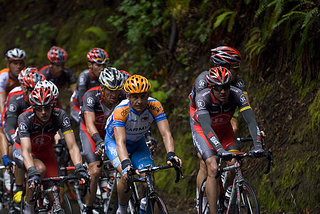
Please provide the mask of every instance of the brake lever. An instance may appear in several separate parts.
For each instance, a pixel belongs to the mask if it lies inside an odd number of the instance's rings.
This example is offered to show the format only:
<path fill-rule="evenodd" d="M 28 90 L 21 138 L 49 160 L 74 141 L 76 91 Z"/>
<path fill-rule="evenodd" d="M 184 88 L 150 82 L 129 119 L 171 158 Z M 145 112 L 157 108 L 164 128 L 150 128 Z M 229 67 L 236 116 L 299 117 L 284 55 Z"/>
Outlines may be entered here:
<path fill-rule="evenodd" d="M 271 170 L 271 167 L 275 167 L 274 166 L 273 158 L 272 149 L 269 149 L 267 153 L 267 157 L 268 163 L 266 171 L 265 170 L 264 174 L 268 174 Z"/>

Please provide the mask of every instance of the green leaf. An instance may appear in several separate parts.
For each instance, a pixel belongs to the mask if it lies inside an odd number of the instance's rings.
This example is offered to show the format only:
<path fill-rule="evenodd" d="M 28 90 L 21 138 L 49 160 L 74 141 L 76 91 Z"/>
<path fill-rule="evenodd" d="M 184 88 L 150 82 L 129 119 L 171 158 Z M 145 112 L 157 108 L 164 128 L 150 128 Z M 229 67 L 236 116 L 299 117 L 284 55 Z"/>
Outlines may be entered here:
<path fill-rule="evenodd" d="M 213 29 L 215 29 L 221 25 L 221 23 L 227 19 L 227 17 L 236 12 L 232 11 L 227 11 L 229 12 L 225 12 L 221 14 L 217 17 L 215 22 L 213 26 Z"/>

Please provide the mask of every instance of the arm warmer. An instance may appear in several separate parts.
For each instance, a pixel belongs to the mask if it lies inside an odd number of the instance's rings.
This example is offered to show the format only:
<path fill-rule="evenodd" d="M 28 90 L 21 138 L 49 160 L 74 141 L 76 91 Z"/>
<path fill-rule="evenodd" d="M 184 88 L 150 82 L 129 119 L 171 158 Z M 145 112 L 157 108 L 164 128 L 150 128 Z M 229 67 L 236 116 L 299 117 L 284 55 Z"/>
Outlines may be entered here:
<path fill-rule="evenodd" d="M 244 119 L 248 125 L 248 128 L 251 136 L 253 140 L 254 146 L 262 146 L 261 143 L 261 134 L 258 126 L 253 113 L 252 109 L 248 109 L 244 111 L 243 110 L 242 115 Z"/>
<path fill-rule="evenodd" d="M 218 151 L 219 149 L 223 149 L 223 148 L 216 135 L 213 129 L 212 128 L 211 123 L 212 125 L 209 113 L 204 113 L 206 114 L 202 114 L 198 115 L 198 120 L 200 123 L 202 127 L 204 134 L 215 150 Z"/>

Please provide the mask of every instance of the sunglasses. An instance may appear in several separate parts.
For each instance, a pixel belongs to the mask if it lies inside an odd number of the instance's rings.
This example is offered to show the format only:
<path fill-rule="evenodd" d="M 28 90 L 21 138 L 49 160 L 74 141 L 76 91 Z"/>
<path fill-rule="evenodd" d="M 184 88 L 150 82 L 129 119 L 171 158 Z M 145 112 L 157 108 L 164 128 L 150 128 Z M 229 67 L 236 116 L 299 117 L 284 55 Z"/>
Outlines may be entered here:
<path fill-rule="evenodd" d="M 47 111 L 48 111 L 54 106 L 52 105 L 46 105 L 44 106 L 36 106 L 32 107 L 34 108 L 34 110 L 41 112 L 42 110 Z"/>
<path fill-rule="evenodd" d="M 229 90 L 230 88 L 230 84 L 226 84 L 222 85 L 215 85 L 211 88 L 213 88 L 213 90 L 220 92 L 223 90 Z"/>

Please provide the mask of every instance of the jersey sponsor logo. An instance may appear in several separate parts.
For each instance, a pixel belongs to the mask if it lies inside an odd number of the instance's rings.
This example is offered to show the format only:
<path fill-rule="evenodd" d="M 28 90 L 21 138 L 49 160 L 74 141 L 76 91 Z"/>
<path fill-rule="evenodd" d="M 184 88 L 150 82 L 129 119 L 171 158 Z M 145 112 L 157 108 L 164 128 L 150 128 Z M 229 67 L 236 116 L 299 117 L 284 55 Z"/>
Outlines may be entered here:
<path fill-rule="evenodd" d="M 247 102 L 246 98 L 244 94 L 243 93 L 240 97 L 240 101 L 242 104 L 246 104 Z"/>
<path fill-rule="evenodd" d="M 81 76 L 79 79 L 79 84 L 83 84 L 85 82 L 85 78 Z"/>
<path fill-rule="evenodd" d="M 230 122 L 231 116 L 228 114 L 221 114 L 219 115 L 218 115 L 212 118 L 212 121 L 213 125 L 223 125 Z"/>
<path fill-rule="evenodd" d="M 20 100 L 20 99 L 24 98 L 24 95 L 20 95 L 22 96 L 18 96 L 17 95 L 16 100 Z"/>
<path fill-rule="evenodd" d="M 27 129 L 27 125 L 23 122 L 22 121 L 19 125 L 19 130 L 22 131 L 26 131 Z"/>
<path fill-rule="evenodd" d="M 149 117 L 147 116 L 143 116 L 141 119 L 142 122 L 144 122 L 148 121 Z"/>
<path fill-rule="evenodd" d="M 13 112 L 15 112 L 17 110 L 17 106 L 14 104 L 10 104 L 8 108 L 8 111 Z"/>
<path fill-rule="evenodd" d="M 95 103 L 94 99 L 92 97 L 88 97 L 87 100 L 87 106 L 93 107 Z"/>
<path fill-rule="evenodd" d="M 44 145 L 46 143 L 48 143 L 52 141 L 51 137 L 49 137 L 51 136 L 46 134 L 43 134 L 39 135 L 32 139 L 32 144 L 35 144 L 39 146 Z"/>
<path fill-rule="evenodd" d="M 236 84 L 236 86 L 241 88 L 244 87 L 244 82 L 241 80 L 239 80 Z"/>
<path fill-rule="evenodd" d="M 200 80 L 199 83 L 199 87 L 197 88 L 204 88 L 206 84 L 206 81 L 204 80 Z"/>
<path fill-rule="evenodd" d="M 143 127 L 129 128 L 126 129 L 131 132 L 142 131 L 146 130 L 150 127 L 148 126 L 143 126 Z"/>
<path fill-rule="evenodd" d="M 70 126 L 71 122 L 70 124 L 70 120 L 67 116 L 63 121 L 62 125 L 65 127 L 68 126 Z"/>
<path fill-rule="evenodd" d="M 118 156 L 117 153 L 116 147 L 110 146 L 107 147 L 107 148 L 110 153 L 114 156 Z"/>
<path fill-rule="evenodd" d="M 129 111 L 129 109 L 125 109 L 121 112 L 121 116 L 122 116 L 124 117 L 128 115 Z"/>
<path fill-rule="evenodd" d="M 161 107 L 158 107 L 148 104 L 148 107 L 147 108 L 151 110 L 154 110 L 159 113 L 161 109 Z"/>
<path fill-rule="evenodd" d="M 216 146 L 219 146 L 220 143 L 219 143 L 218 139 L 214 136 L 210 138 L 210 141 L 214 143 L 213 144 Z"/>
<path fill-rule="evenodd" d="M 205 102 L 202 100 L 198 100 L 197 102 L 197 106 L 200 107 L 204 107 L 205 106 Z"/>

